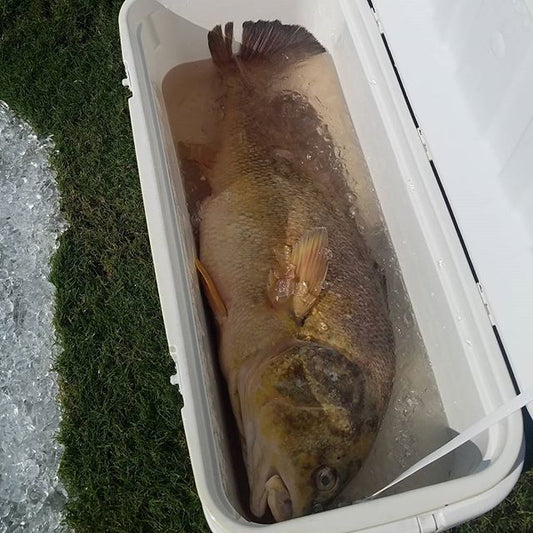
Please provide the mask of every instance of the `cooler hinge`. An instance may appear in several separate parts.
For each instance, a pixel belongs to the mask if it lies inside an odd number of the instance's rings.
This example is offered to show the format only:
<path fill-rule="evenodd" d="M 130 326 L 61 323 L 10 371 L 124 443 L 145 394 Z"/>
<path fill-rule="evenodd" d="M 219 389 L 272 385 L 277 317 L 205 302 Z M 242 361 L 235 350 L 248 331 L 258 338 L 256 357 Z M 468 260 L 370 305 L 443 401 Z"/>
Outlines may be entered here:
<path fill-rule="evenodd" d="M 421 128 L 418 127 L 417 130 L 418 135 L 422 144 L 427 157 L 430 161 L 432 161 L 432 157 L 426 140 Z"/>
<path fill-rule="evenodd" d="M 373 16 L 374 18 L 379 31 L 382 34 L 384 34 L 383 28 L 380 20 L 375 9 L 371 3 L 369 3 L 370 8 Z"/>
<path fill-rule="evenodd" d="M 477 287 L 486 312 L 490 321 L 492 326 L 496 326 L 494 319 L 489 306 L 488 302 L 484 293 L 482 285 L 478 282 L 476 283 Z"/>

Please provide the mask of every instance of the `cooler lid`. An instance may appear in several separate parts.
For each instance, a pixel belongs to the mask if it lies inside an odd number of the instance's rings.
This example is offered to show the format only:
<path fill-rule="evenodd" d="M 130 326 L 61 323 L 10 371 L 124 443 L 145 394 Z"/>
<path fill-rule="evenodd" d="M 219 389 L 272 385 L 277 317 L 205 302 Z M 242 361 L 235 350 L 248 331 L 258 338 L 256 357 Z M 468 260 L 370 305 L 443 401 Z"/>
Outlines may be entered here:
<path fill-rule="evenodd" d="M 516 381 L 523 392 L 533 387 L 533 205 L 533 0 L 452 2 L 443 0 L 372 0 L 376 17 L 386 39 L 429 153 L 435 165 L 490 311 L 491 316 L 509 359 Z"/>

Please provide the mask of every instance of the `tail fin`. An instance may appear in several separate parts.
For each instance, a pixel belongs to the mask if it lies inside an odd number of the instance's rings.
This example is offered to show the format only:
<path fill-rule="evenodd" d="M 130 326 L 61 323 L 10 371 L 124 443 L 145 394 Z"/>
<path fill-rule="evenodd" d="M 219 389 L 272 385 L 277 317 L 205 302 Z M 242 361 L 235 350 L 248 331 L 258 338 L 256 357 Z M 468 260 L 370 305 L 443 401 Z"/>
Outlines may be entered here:
<path fill-rule="evenodd" d="M 302 60 L 308 57 L 324 52 L 324 48 L 312 34 L 303 27 L 296 25 L 286 25 L 277 20 L 275 21 L 248 21 L 243 24 L 243 40 L 238 57 L 238 61 L 247 62 L 257 60 L 293 62 Z M 237 61 L 232 51 L 233 23 L 226 23 L 224 36 L 221 26 L 216 26 L 208 35 L 208 43 L 213 60 L 219 67 Z"/>

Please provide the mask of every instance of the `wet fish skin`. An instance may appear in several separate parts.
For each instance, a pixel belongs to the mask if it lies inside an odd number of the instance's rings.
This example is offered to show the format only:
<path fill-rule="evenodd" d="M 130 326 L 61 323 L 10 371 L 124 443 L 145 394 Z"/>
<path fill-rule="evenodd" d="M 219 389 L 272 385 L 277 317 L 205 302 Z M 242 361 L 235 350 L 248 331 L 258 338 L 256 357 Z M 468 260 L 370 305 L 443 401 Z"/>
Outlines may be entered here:
<path fill-rule="evenodd" d="M 305 166 L 302 147 L 319 146 L 326 164 L 335 158 L 334 146 L 323 134 L 325 128 L 313 107 L 300 95 L 293 93 L 267 94 L 252 84 L 275 66 L 278 70 L 305 55 L 305 42 L 281 54 L 271 45 L 268 57 L 251 53 L 253 60 L 235 61 L 216 28 L 209 41 L 226 87 L 224 113 L 217 153 L 208 177 L 212 194 L 201 207 L 200 260 L 211 276 L 227 312 L 218 316 L 220 364 L 228 385 L 233 410 L 240 431 L 251 492 L 250 511 L 260 518 L 269 507 L 277 521 L 306 514 L 328 503 L 356 473 L 372 446 L 389 399 L 394 371 L 394 346 L 384 290 L 370 253 L 350 214 L 351 207 L 342 177 L 333 172 L 329 183 Z M 289 304 L 277 305 L 268 296 L 269 278 L 282 249 L 292 250 L 312 228 L 325 228 L 331 253 L 325 285 L 306 317 L 297 317 Z M 316 138 L 299 141 L 298 124 L 285 122 L 287 116 L 304 119 L 306 131 L 312 124 Z M 264 22 L 270 36 L 294 31 L 294 27 Z M 255 26 L 249 26 L 249 37 L 242 40 L 252 50 Z M 312 53 L 322 50 L 313 43 Z M 308 35 L 299 33 L 304 42 Z M 288 127 L 295 131 L 288 136 Z"/>

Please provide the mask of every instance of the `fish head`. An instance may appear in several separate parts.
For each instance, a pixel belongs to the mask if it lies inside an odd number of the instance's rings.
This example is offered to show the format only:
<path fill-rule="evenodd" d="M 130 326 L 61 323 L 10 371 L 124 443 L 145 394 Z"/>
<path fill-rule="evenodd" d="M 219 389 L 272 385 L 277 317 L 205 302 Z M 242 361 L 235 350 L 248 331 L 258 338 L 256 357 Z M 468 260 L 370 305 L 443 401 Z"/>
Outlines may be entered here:
<path fill-rule="evenodd" d="M 323 510 L 357 472 L 373 443 L 379 424 L 378 408 L 369 393 L 368 376 L 357 364 L 335 349 L 314 343 L 299 343 L 274 357 L 250 380 L 243 419 L 245 430 L 245 455 L 251 491 L 251 510 L 258 517 L 263 516 L 268 506 L 276 522 Z"/>

